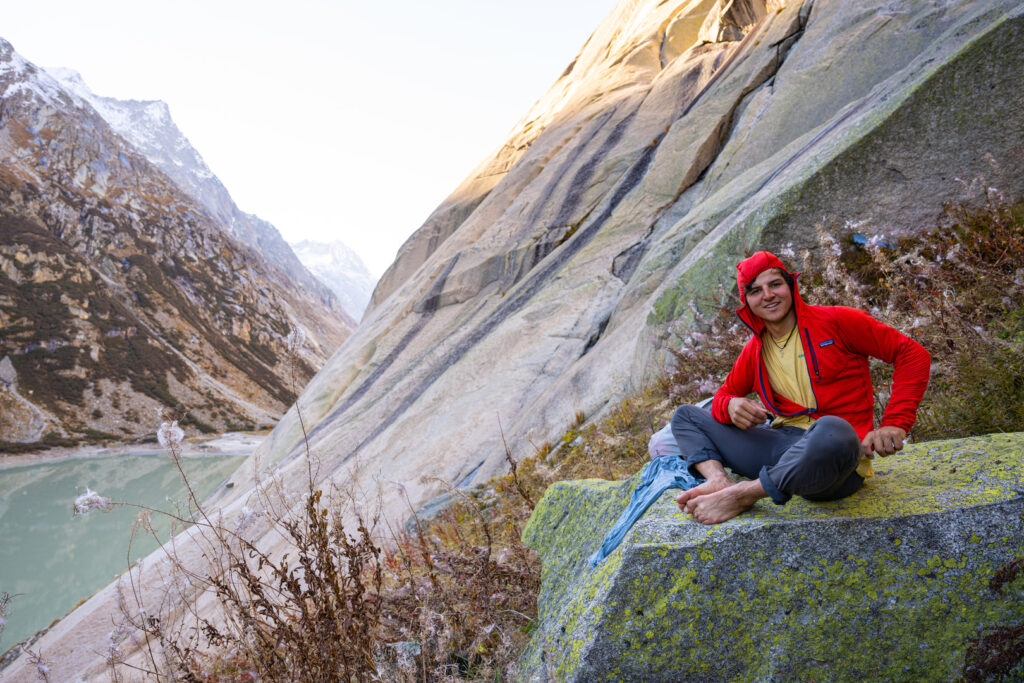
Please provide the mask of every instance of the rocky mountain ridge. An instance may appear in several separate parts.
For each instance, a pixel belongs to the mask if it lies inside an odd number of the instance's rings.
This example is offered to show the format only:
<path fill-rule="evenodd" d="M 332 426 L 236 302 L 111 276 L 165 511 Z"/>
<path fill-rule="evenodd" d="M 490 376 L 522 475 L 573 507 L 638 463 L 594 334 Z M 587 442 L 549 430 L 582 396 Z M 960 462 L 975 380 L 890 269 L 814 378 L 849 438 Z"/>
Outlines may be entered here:
<path fill-rule="evenodd" d="M 271 263 L 286 273 L 293 284 L 302 288 L 329 310 L 343 317 L 347 325 L 353 328 L 360 311 L 351 310 L 331 297 L 333 290 L 307 269 L 271 223 L 238 208 L 227 189 L 173 121 L 168 106 L 162 101 L 121 100 L 97 95 L 90 90 L 78 72 L 65 68 L 47 68 L 46 72 L 53 76 L 65 90 L 92 106 L 118 135 L 131 143 L 141 154 L 169 177 L 178 187 L 202 206 L 238 240 L 257 251 Z"/>
<path fill-rule="evenodd" d="M 0 353 L 14 370 L 0 391 L 0 441 L 23 442 L 65 438 L 127 438 L 150 434 L 159 409 L 170 406 L 187 407 L 186 423 L 203 432 L 270 423 L 291 401 L 294 393 L 352 329 L 329 291 L 285 286 L 289 275 L 231 236 L 228 229 L 108 125 L 107 121 L 87 102 L 17 54 L 9 43 L 0 42 Z M 305 330 L 309 348 L 296 364 L 292 383 L 285 338 L 294 327 Z"/>

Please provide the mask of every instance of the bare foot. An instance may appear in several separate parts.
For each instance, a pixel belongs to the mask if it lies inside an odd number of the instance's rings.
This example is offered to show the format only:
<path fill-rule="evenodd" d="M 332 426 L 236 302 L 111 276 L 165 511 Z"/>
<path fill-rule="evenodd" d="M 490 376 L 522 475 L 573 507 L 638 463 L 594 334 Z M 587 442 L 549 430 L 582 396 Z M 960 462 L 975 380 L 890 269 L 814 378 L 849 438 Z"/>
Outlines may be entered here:
<path fill-rule="evenodd" d="M 751 508 L 758 499 L 767 496 L 759 480 L 742 482 L 719 490 L 692 497 L 681 507 L 698 521 L 707 525 L 720 523 L 726 521 Z"/>
<path fill-rule="evenodd" d="M 688 512 L 686 508 L 688 502 L 692 499 L 722 490 L 733 485 L 733 482 L 724 472 L 722 476 L 709 478 L 703 483 L 693 488 L 682 491 L 675 499 L 681 511 Z"/>

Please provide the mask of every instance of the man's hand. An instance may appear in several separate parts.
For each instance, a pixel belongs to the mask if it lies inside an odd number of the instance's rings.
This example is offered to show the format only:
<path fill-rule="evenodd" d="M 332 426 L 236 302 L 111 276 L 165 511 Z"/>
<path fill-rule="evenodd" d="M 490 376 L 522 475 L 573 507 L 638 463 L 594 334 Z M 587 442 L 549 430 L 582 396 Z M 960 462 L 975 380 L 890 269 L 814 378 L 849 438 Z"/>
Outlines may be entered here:
<path fill-rule="evenodd" d="M 768 416 L 768 412 L 759 402 L 741 397 L 734 397 L 729 402 L 727 408 L 729 416 L 733 424 L 738 427 L 745 430 L 751 427 L 764 423 Z"/>
<path fill-rule="evenodd" d="M 899 427 L 889 426 L 884 426 L 867 434 L 862 442 L 861 447 L 862 454 L 870 458 L 876 453 L 882 456 L 891 455 L 903 448 L 907 432 Z"/>

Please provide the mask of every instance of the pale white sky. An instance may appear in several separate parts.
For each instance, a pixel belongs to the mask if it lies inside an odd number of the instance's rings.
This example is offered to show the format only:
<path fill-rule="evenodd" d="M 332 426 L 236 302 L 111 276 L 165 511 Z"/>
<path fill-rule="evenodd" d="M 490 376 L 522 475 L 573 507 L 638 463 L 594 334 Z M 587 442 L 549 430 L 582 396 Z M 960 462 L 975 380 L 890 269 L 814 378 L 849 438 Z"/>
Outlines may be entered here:
<path fill-rule="evenodd" d="M 160 99 L 168 103 L 176 123 L 224 183 L 241 209 L 271 221 L 289 241 L 340 239 L 358 252 L 376 276 L 385 270 L 401 244 L 482 159 L 501 144 L 512 127 L 559 76 L 617 0 L 446 0 L 424 1 L 276 0 L 0 0 L 0 33 L 23 57 L 40 66 L 75 68 L 96 94 L 124 99 Z"/>

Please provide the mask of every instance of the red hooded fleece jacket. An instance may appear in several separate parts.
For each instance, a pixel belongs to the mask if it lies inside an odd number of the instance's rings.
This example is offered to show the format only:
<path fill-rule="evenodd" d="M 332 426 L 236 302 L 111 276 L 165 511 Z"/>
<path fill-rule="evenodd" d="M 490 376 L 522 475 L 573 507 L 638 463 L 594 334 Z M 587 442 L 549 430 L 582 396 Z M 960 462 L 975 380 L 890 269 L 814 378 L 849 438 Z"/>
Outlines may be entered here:
<path fill-rule="evenodd" d="M 861 439 L 873 429 L 874 396 L 867 357 L 874 357 L 895 365 L 890 397 L 880 426 L 896 426 L 908 432 L 915 422 L 917 409 L 928 383 L 931 356 L 920 344 L 862 311 L 848 307 L 808 305 L 800 298 L 798 286 L 794 278 L 793 297 L 797 328 L 804 351 L 817 408 L 810 409 L 773 392 L 761 357 L 764 322 L 752 313 L 745 299 L 744 286 L 770 267 L 787 271 L 781 260 L 769 252 L 761 251 L 737 264 L 737 281 L 743 306 L 736 312 L 753 334 L 737 359 L 723 385 L 713 397 L 712 415 L 721 423 L 732 424 L 726 407 L 733 397 L 743 397 L 755 390 L 766 409 L 780 416 L 793 416 L 806 413 L 815 418 L 831 415 L 843 418 L 851 424 Z"/>

